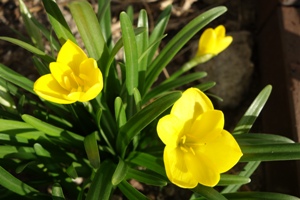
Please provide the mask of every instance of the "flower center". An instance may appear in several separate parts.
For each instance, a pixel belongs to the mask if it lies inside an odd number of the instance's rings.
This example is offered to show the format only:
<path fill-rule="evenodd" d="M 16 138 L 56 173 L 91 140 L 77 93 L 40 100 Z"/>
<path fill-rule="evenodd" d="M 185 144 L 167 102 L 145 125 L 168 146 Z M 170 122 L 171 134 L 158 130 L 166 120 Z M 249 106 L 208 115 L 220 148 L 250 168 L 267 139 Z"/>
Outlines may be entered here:
<path fill-rule="evenodd" d="M 182 151 L 186 153 L 191 152 L 194 156 L 195 154 L 195 152 L 191 144 L 190 146 L 186 141 L 187 137 L 188 136 L 184 135 L 180 138 L 179 146 Z"/>
<path fill-rule="evenodd" d="M 67 90 L 71 92 L 83 92 L 85 87 L 84 88 L 85 84 L 85 81 L 81 78 L 75 75 L 74 72 L 71 72 L 71 73 L 63 77 L 63 79 L 64 85 Z"/>

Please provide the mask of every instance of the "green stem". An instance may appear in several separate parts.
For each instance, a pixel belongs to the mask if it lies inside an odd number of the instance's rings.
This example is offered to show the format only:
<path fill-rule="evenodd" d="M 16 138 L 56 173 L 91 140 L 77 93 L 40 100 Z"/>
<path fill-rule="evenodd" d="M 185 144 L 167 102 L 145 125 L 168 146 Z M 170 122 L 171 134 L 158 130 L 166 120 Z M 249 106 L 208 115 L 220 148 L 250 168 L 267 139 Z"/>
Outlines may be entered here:
<path fill-rule="evenodd" d="M 198 65 L 206 62 L 215 56 L 212 54 L 205 54 L 205 55 L 197 57 L 195 57 L 187 62 L 177 71 L 173 74 L 163 83 L 168 82 L 169 82 L 175 79 L 180 76 L 184 73 L 190 70 L 194 67 Z"/>

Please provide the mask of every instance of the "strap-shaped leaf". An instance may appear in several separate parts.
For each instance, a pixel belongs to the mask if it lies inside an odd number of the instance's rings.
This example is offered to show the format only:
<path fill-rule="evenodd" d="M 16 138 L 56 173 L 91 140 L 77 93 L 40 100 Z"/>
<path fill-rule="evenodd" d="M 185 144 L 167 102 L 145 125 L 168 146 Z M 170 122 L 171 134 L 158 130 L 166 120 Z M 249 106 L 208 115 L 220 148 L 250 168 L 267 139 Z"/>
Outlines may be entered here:
<path fill-rule="evenodd" d="M 154 120 L 162 113 L 167 109 L 181 96 L 181 92 L 173 92 L 171 93 L 166 95 L 158 99 L 147 106 L 140 111 L 136 113 L 133 117 L 129 119 L 125 125 L 120 129 L 117 138 L 116 147 L 119 154 L 123 156 L 120 157 L 124 157 L 126 148 L 135 135 L 139 134 L 139 132 Z"/>
<path fill-rule="evenodd" d="M 116 43 L 112 49 L 111 51 L 108 60 L 107 65 L 108 69 L 112 64 L 116 55 L 118 52 L 123 46 L 123 38 L 121 37 Z M 134 30 L 135 35 L 138 35 L 144 32 L 145 30 L 145 28 L 143 27 L 139 27 L 135 29 Z M 105 77 L 108 77 L 108 73 L 109 71 L 107 68 L 106 72 Z"/>
<path fill-rule="evenodd" d="M 75 43 L 76 43 L 75 37 L 73 35 L 69 27 L 58 6 L 55 1 L 56 0 L 43 0 L 43 4 L 45 8 L 47 15 L 53 29 L 56 34 L 56 35 L 59 40 L 60 44 L 63 44 L 69 39 Z"/>
<path fill-rule="evenodd" d="M 81 136 L 77 134 L 70 132 L 47 123 L 40 120 L 32 116 L 25 114 L 23 116 L 22 114 L 22 119 L 33 127 L 42 132 L 43 132 L 48 135 L 55 137 L 59 137 L 64 140 L 63 141 L 67 143 L 75 146 L 79 148 L 83 148 L 83 142 L 84 138 Z"/>
<path fill-rule="evenodd" d="M 125 124 L 127 120 L 126 118 L 125 107 L 123 103 L 121 98 L 119 97 L 118 96 L 115 100 L 115 104 L 114 105 L 116 121 L 119 127 L 121 127 Z"/>
<path fill-rule="evenodd" d="M 256 119 L 260 113 L 269 97 L 272 89 L 272 87 L 271 85 L 267 85 L 259 94 L 255 99 L 236 126 L 233 132 L 233 134 L 237 134 L 248 133 L 250 130 Z"/>
<path fill-rule="evenodd" d="M 147 92 L 162 71 L 173 58 L 190 39 L 200 30 L 206 25 L 213 20 L 222 14 L 227 10 L 226 7 L 221 6 L 209 10 L 197 17 L 186 25 L 183 29 L 174 36 L 171 40 L 163 49 L 157 57 L 151 64 L 148 69 L 149 69 L 147 74 L 144 91 Z"/>
<path fill-rule="evenodd" d="M 54 183 L 52 187 L 52 199 L 55 200 L 63 200 L 65 199 L 61 185 L 58 183 Z"/>
<path fill-rule="evenodd" d="M 113 44 L 112 38 L 111 27 L 111 13 L 110 0 L 98 0 L 98 9 L 97 16 L 102 32 L 108 48 L 111 49 Z"/>
<path fill-rule="evenodd" d="M 254 162 L 250 162 L 245 165 L 243 169 L 239 174 L 239 175 L 243 177 L 248 178 L 253 174 L 260 164 L 262 162 L 258 161 L 252 161 Z M 233 185 L 230 185 L 224 188 L 221 192 L 222 193 L 226 193 L 235 192 L 244 184 L 237 184 Z"/>
<path fill-rule="evenodd" d="M 20 8 L 21 15 L 25 26 L 28 34 L 30 37 L 33 44 L 37 47 L 42 50 L 44 49 L 42 40 L 42 36 L 40 31 L 38 27 L 34 24 L 32 20 L 32 16 L 28 9 L 23 1 L 24 0 L 19 0 Z"/>
<path fill-rule="evenodd" d="M 127 161 L 130 163 L 136 164 L 138 166 L 143 166 L 150 170 L 159 174 L 163 176 L 164 177 L 166 177 L 166 175 L 164 167 L 163 160 L 158 158 L 159 157 L 153 156 L 153 155 L 141 152 L 131 152 L 126 160 Z"/>
<path fill-rule="evenodd" d="M 133 199 L 144 200 L 148 200 L 148 198 L 136 189 L 130 184 L 126 181 L 122 181 L 118 186 L 118 187 L 127 198 L 128 199 Z"/>
<path fill-rule="evenodd" d="M 34 94 L 36 93 L 33 90 L 33 82 L 27 78 L 20 74 L 16 72 L 2 64 L 0 64 L 0 77 L 11 83 L 12 83 Z"/>
<path fill-rule="evenodd" d="M 120 158 L 119 157 L 119 162 L 112 177 L 112 181 L 111 179 L 113 185 L 115 186 L 117 185 L 124 180 L 126 176 L 129 169 L 129 167 L 126 163 L 125 161 Z"/>
<path fill-rule="evenodd" d="M 208 74 L 205 72 L 194 72 L 196 73 L 189 74 L 185 76 L 179 78 L 169 82 L 164 82 L 159 85 L 151 90 L 149 93 L 147 93 L 143 100 L 143 103 L 145 103 L 149 101 L 151 99 L 163 94 L 163 93 L 167 92 L 172 89 L 179 87 L 192 82 L 193 81 L 200 79 L 206 76 Z"/>
<path fill-rule="evenodd" d="M 138 62 L 139 84 L 138 82 L 139 87 L 139 91 L 143 89 L 145 74 L 146 76 L 146 71 L 148 63 L 148 59 L 147 55 L 143 55 L 145 56 L 142 58 L 141 57 L 146 50 L 147 50 L 149 41 L 148 36 L 148 18 L 146 10 L 141 10 L 139 14 L 139 16 L 137 26 L 139 27 L 143 27 L 147 30 L 142 33 L 136 36 L 137 46 L 137 51 L 139 59 Z"/>
<path fill-rule="evenodd" d="M 159 186 L 166 186 L 167 184 L 167 182 L 164 177 L 161 176 L 148 170 L 138 170 L 130 168 L 128 171 L 127 176 L 126 174 L 126 179 L 134 179 L 140 182 L 144 183 L 148 185 Z"/>
<path fill-rule="evenodd" d="M 247 177 L 244 177 L 239 175 L 225 174 L 221 174 L 221 178 L 218 184 L 216 185 L 221 186 L 233 185 L 240 184 L 246 184 L 251 182 L 251 179 Z"/>
<path fill-rule="evenodd" d="M 300 143 L 294 143 L 292 144 L 276 144 L 248 145 L 242 145 L 240 146 L 243 153 L 243 155 L 241 159 L 240 158 L 240 162 L 259 161 L 270 161 L 291 160 L 300 160 Z"/>
<path fill-rule="evenodd" d="M 115 170 L 115 166 L 111 161 L 107 160 L 105 160 L 105 161 L 101 163 L 100 167 L 97 171 L 91 183 L 90 188 L 87 194 L 86 199 L 87 200 L 94 200 L 98 199 L 105 200 L 109 200 L 110 196 L 113 186 L 111 182 L 111 179 L 113 174 Z"/>
<path fill-rule="evenodd" d="M 136 38 L 134 32 L 132 24 L 128 16 L 124 11 L 120 15 L 120 19 L 122 34 L 122 38 L 124 46 L 125 59 L 126 71 L 126 86 L 129 96 L 133 95 L 133 89 L 138 87 L 138 78 L 139 80 L 138 73 L 138 54 Z"/>
<path fill-rule="evenodd" d="M 2 167 L 0 165 L 0 185 L 1 185 L 7 189 L 12 191 L 13 192 L 25 197 L 36 199 L 42 198 L 40 195 L 39 197 L 36 195 L 39 195 L 39 192 L 35 189 L 23 182 L 12 175 L 6 170 Z"/>
<path fill-rule="evenodd" d="M 94 132 L 86 136 L 84 140 L 84 144 L 85 150 L 91 165 L 92 165 L 93 168 L 98 169 L 100 166 L 100 159 L 99 148 L 97 142 L 97 137 L 96 132 Z"/>
<path fill-rule="evenodd" d="M 191 198 L 194 200 L 202 199 L 217 200 L 226 200 L 228 199 L 223 196 L 223 195 L 213 188 L 198 184 L 194 189 L 191 190 L 199 195 L 196 196 L 202 195 L 200 196 L 202 196 L 205 198 Z"/>
<path fill-rule="evenodd" d="M 270 134 L 258 133 L 251 133 L 249 134 L 244 134 L 234 135 L 234 136 L 237 141 L 239 145 L 256 145 L 267 144 L 271 145 L 273 144 L 290 143 L 294 143 L 294 141 L 286 137 L 279 135 Z"/>
<path fill-rule="evenodd" d="M 153 44 L 153 45 L 149 51 L 148 58 L 148 63 L 151 63 L 154 56 L 159 46 L 159 44 L 160 43 L 156 42 L 161 40 L 163 36 L 169 20 L 171 14 L 172 8 L 172 6 L 170 5 L 166 7 L 160 15 L 156 24 L 153 30 L 149 39 L 149 44 Z"/>
<path fill-rule="evenodd" d="M 37 48 L 23 41 L 16 39 L 8 37 L 2 37 L 1 35 L 0 40 L 3 40 L 19 46 L 34 54 L 49 63 L 55 61 L 55 59 L 49 56 L 44 52 Z"/>

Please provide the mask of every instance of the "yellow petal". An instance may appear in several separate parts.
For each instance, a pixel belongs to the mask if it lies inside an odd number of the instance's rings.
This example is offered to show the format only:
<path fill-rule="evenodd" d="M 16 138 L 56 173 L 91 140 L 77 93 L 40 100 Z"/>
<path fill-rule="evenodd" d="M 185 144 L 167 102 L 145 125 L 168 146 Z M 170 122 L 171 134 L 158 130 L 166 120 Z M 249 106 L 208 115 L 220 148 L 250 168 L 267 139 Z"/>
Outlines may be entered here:
<path fill-rule="evenodd" d="M 216 35 L 213 29 L 209 28 L 210 29 L 206 29 L 203 34 L 202 34 L 200 38 L 199 43 L 198 51 L 196 56 L 200 56 L 204 54 L 213 54 L 216 44 Z"/>
<path fill-rule="evenodd" d="M 75 92 L 70 92 L 65 98 L 71 101 L 78 101 L 82 95 L 83 95 L 85 94 L 81 91 L 73 91 Z"/>
<path fill-rule="evenodd" d="M 69 77 L 72 72 L 71 68 L 67 65 L 62 63 L 55 62 L 51 62 L 53 63 L 50 63 L 49 67 L 52 75 L 59 84 L 65 89 L 69 91 L 71 91 L 72 88 L 77 87 L 77 85 L 74 81 L 72 77 Z"/>
<path fill-rule="evenodd" d="M 194 143 L 203 142 L 201 143 L 207 142 L 212 140 L 219 135 L 220 132 L 222 132 L 224 125 L 224 116 L 222 112 L 223 111 L 215 110 L 209 110 L 198 117 L 194 122 L 191 128 L 187 137 L 187 143 Z"/>
<path fill-rule="evenodd" d="M 157 132 L 159 137 L 165 145 L 168 145 L 169 147 L 173 147 L 175 148 L 177 146 L 180 134 L 183 129 L 183 122 L 179 120 L 176 116 L 172 115 L 166 115 L 159 120 L 157 126 Z"/>
<path fill-rule="evenodd" d="M 83 102 L 84 102 L 94 99 L 101 91 L 103 87 L 103 84 L 101 83 L 97 83 L 99 84 L 96 84 L 91 87 L 84 93 L 79 97 L 78 101 Z"/>
<path fill-rule="evenodd" d="M 193 175 L 193 179 L 194 179 L 199 183 L 206 186 L 212 187 L 216 185 L 219 182 L 220 178 L 220 174 L 218 170 L 218 169 L 207 155 L 201 154 L 197 154 L 195 155 L 191 153 L 184 153 L 184 160 L 186 164 L 188 171 Z"/>
<path fill-rule="evenodd" d="M 212 103 L 208 97 L 202 92 L 199 89 L 195 88 L 190 88 L 183 92 L 183 93 L 181 97 L 175 103 L 172 108 L 171 113 L 181 120 L 182 122 L 187 124 L 184 126 L 191 126 L 192 120 L 196 119 L 199 116 L 204 112 L 208 111 L 209 110 L 213 110 L 213 106 Z"/>
<path fill-rule="evenodd" d="M 232 43 L 233 39 L 231 36 L 226 36 L 226 37 L 218 41 L 217 40 L 217 44 L 215 50 L 215 54 L 218 54 L 223 51 Z"/>
<path fill-rule="evenodd" d="M 34 90 L 40 97 L 52 102 L 62 104 L 69 104 L 74 102 L 76 101 L 71 101 L 65 98 L 66 95 L 68 95 L 68 91 L 61 87 L 53 77 L 50 73 L 39 78 L 34 84 Z"/>
<path fill-rule="evenodd" d="M 217 40 L 221 39 L 225 37 L 225 33 L 226 31 L 224 26 L 222 25 L 220 25 L 214 29 L 216 36 Z"/>
<path fill-rule="evenodd" d="M 102 74 L 99 68 L 98 67 L 97 62 L 92 58 L 88 58 L 80 64 L 80 68 L 79 77 L 83 79 L 87 84 L 91 86 L 95 84 L 99 84 L 103 85 L 103 79 Z"/>
<path fill-rule="evenodd" d="M 79 66 L 81 62 L 88 58 L 82 49 L 70 40 L 67 40 L 63 46 L 61 48 L 58 54 L 57 61 L 58 62 L 65 64 L 72 68 L 72 70 L 76 73 L 74 74 L 78 74 L 79 70 Z"/>
<path fill-rule="evenodd" d="M 205 146 L 199 147 L 198 151 L 200 151 L 208 157 L 209 157 L 220 173 L 226 172 L 227 171 L 233 167 L 239 160 L 243 154 L 242 153 L 240 148 L 238 144 L 231 134 L 225 130 L 224 130 L 218 134 L 217 137 L 215 137 L 213 141 L 208 141 Z"/>
<path fill-rule="evenodd" d="M 184 158 L 183 160 L 184 152 L 182 151 L 178 148 L 174 148 L 167 146 L 166 146 L 164 150 L 164 162 L 167 176 L 170 181 L 174 184 L 180 187 L 185 188 L 193 188 L 197 186 L 198 182 L 190 172 L 187 167 L 187 164 L 191 164 L 189 163 L 185 163 Z"/>

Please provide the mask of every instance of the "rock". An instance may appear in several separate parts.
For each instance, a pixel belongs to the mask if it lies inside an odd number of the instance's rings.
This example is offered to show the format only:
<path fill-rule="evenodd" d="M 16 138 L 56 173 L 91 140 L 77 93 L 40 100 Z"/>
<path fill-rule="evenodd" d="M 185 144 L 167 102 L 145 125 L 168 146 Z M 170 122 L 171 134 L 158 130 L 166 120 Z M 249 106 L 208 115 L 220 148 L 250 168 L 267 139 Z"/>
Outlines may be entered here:
<path fill-rule="evenodd" d="M 251 76 L 253 72 L 254 67 L 251 61 L 251 34 L 246 31 L 240 31 L 238 32 L 227 33 L 233 37 L 233 42 L 226 50 L 222 52 L 211 60 L 203 64 L 196 67 L 196 71 L 205 71 L 209 74 L 205 79 L 201 79 L 201 81 L 214 81 L 218 84 L 210 90 L 210 92 L 224 99 L 222 102 L 217 103 L 220 108 L 236 108 L 240 103 L 243 98 L 243 96 L 248 89 L 251 81 Z"/>

